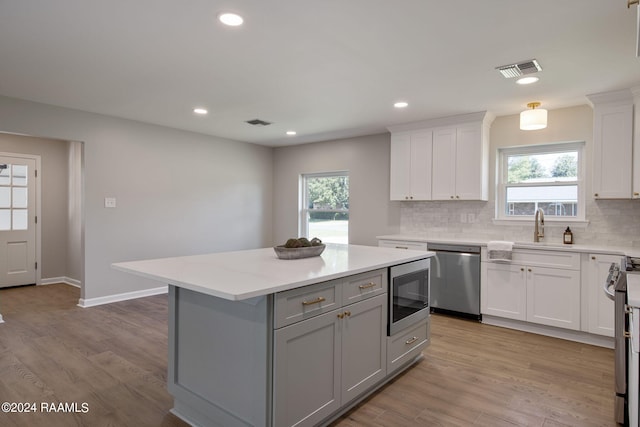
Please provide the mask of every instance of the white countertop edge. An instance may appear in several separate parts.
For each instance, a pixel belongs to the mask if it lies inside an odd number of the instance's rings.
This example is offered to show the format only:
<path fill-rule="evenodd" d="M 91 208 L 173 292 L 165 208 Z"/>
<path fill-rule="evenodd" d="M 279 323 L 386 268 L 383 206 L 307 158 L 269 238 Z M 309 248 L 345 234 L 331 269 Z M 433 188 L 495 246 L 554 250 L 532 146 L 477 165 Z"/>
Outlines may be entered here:
<path fill-rule="evenodd" d="M 599 253 L 626 256 L 640 256 L 640 248 L 630 247 L 597 246 L 591 245 L 569 244 L 544 242 L 522 242 L 514 241 L 514 249 L 527 249 L 550 250 L 590 253 Z M 404 241 L 427 243 L 461 244 L 466 245 L 486 246 L 489 240 L 504 240 L 502 239 L 496 239 L 480 240 L 476 238 L 456 238 L 430 237 L 422 235 L 399 234 L 375 236 L 379 240 Z"/>
<path fill-rule="evenodd" d="M 111 268 L 182 288 L 232 301 L 243 301 L 279 292 L 354 275 L 395 265 L 432 257 L 436 253 L 430 252 L 407 250 L 395 250 L 398 256 L 388 261 L 371 263 L 343 270 L 337 270 L 329 274 L 321 274 L 317 276 L 303 279 L 294 279 L 290 281 L 279 278 L 269 278 L 267 271 L 264 276 L 250 272 L 244 273 L 239 270 L 235 271 L 240 276 L 244 276 L 242 280 L 248 279 L 259 282 L 264 281 L 270 284 L 246 291 L 230 292 L 224 289 L 229 285 L 214 286 L 210 284 L 194 283 L 178 280 L 170 275 L 152 272 L 154 268 L 153 263 L 161 263 L 165 265 L 174 262 L 202 257 L 203 255 L 199 255 L 113 263 Z M 223 272 L 229 274 L 234 274 L 233 268 L 228 268 L 212 265 L 211 273 Z M 276 260 L 284 267 L 289 263 L 296 263 L 297 260 Z M 215 254 L 203 254 L 212 256 L 255 251 L 249 251 L 238 251 Z M 382 249 L 374 246 L 363 246 L 363 248 Z M 357 249 L 359 245 L 347 245 Z"/>

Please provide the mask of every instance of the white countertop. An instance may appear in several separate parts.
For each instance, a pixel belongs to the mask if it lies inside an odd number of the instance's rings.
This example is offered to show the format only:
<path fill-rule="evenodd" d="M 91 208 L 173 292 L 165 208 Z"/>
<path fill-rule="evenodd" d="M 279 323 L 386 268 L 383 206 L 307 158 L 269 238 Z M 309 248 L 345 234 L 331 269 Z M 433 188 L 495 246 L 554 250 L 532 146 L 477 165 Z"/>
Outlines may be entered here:
<path fill-rule="evenodd" d="M 567 244 L 551 242 L 516 242 L 514 244 L 514 249 L 540 249 L 564 251 L 592 253 L 601 253 L 632 256 L 640 257 L 640 248 L 594 245 Z M 380 240 L 386 240 L 439 243 L 486 246 L 489 240 L 483 240 L 475 238 L 456 238 L 436 237 L 408 234 L 395 234 L 393 235 L 387 235 L 375 236 Z"/>
<path fill-rule="evenodd" d="M 433 256 L 433 252 L 402 250 L 369 246 L 328 244 L 321 256 L 295 260 L 279 260 L 272 248 L 156 259 L 115 263 L 111 267 L 122 271 L 139 275 L 169 284 L 229 300 L 243 300 L 360 273 Z"/>

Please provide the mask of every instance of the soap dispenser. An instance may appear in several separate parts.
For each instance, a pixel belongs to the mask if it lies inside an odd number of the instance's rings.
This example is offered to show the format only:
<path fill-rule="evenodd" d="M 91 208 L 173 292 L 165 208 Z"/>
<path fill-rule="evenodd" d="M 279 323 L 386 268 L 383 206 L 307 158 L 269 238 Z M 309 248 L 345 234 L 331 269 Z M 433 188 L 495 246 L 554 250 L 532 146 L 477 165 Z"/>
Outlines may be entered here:
<path fill-rule="evenodd" d="M 567 227 L 563 235 L 563 243 L 566 244 L 573 244 L 573 234 L 569 227 Z"/>

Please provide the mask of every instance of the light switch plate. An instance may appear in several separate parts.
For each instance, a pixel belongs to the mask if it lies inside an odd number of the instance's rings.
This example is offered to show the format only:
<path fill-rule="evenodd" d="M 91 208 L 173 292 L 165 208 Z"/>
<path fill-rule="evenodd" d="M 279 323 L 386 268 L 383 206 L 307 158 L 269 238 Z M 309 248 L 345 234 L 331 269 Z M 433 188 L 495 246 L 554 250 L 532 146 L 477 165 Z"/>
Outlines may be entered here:
<path fill-rule="evenodd" d="M 105 209 L 106 208 L 115 208 L 116 206 L 116 198 L 114 197 L 105 197 L 104 202 Z"/>

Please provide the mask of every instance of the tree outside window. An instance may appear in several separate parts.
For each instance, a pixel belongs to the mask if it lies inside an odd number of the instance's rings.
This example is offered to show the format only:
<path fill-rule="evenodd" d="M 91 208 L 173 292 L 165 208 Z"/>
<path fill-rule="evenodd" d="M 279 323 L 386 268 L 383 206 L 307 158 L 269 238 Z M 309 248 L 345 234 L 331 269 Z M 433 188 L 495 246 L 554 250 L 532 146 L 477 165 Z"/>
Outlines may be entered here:
<path fill-rule="evenodd" d="M 336 173 L 302 175 L 303 186 L 300 235 L 309 238 L 318 237 L 325 243 L 348 243 L 349 199 L 349 178 L 347 172 L 338 172 Z"/>
<path fill-rule="evenodd" d="M 566 143 L 560 144 L 516 147 L 500 150 L 500 180 L 498 184 L 498 218 L 512 218 L 533 216 L 540 207 L 547 218 L 560 217 L 567 219 L 584 219 L 584 201 L 581 197 L 581 185 L 582 181 L 580 164 L 584 143 Z"/>

